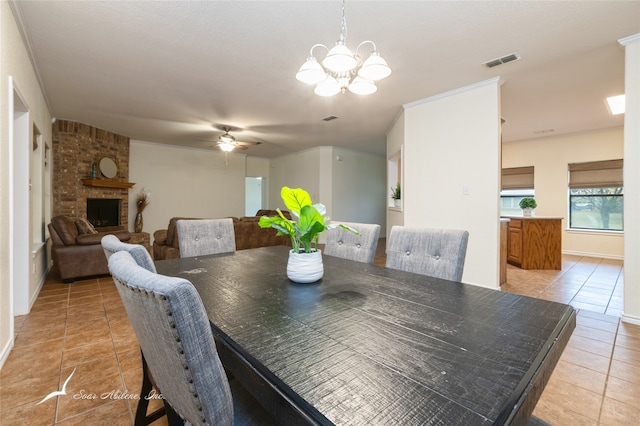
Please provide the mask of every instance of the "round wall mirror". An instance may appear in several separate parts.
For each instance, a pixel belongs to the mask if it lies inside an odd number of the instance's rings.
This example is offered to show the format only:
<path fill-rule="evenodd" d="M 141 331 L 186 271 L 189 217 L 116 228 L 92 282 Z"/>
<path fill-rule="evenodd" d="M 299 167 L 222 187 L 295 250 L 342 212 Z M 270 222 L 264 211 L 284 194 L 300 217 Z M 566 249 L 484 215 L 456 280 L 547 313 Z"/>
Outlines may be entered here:
<path fill-rule="evenodd" d="M 115 161 L 111 158 L 107 157 L 103 157 L 99 162 L 99 167 L 101 174 L 105 177 L 110 179 L 114 178 L 117 174 L 118 169 Z"/>

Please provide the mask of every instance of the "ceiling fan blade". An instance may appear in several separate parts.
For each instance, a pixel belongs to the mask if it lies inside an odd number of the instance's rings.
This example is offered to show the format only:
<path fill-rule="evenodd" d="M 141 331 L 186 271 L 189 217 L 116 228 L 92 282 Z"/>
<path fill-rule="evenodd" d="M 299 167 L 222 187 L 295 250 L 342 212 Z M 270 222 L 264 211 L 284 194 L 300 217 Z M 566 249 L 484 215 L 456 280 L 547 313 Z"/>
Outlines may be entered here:
<path fill-rule="evenodd" d="M 248 146 L 252 146 L 262 144 L 262 142 L 260 141 L 253 142 L 247 141 L 235 141 L 235 144 L 240 146 L 243 145 Z"/>

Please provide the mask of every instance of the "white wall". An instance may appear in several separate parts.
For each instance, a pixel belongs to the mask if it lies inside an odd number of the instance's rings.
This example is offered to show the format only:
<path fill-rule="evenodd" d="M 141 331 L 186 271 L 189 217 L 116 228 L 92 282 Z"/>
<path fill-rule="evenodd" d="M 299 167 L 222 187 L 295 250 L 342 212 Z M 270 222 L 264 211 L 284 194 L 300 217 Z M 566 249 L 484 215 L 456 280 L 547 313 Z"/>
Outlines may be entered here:
<path fill-rule="evenodd" d="M 284 207 L 279 193 L 283 186 L 300 187 L 308 191 L 314 203 L 321 203 L 326 206 L 328 215 L 334 220 L 381 224 L 384 236 L 385 222 L 386 190 L 385 161 L 384 157 L 336 147 L 320 147 L 271 159 L 270 180 L 269 189 L 270 193 L 269 208 Z"/>
<path fill-rule="evenodd" d="M 36 250 L 32 257 L 31 244 L 34 232 L 41 232 L 39 227 L 33 230 L 29 218 L 29 170 L 11 176 L 15 158 L 24 159 L 24 167 L 29 168 L 29 155 L 32 145 L 31 137 L 24 143 L 15 146 L 9 127 L 13 122 L 13 95 L 14 88 L 19 94 L 29 113 L 28 129 L 38 128 L 41 132 L 43 143 L 52 142 L 51 117 L 38 81 L 8 2 L 0 2 L 0 123 L 0 206 L 0 366 L 3 364 L 13 344 L 13 314 L 27 312 L 12 312 L 12 285 L 29 287 L 26 296 L 27 311 L 35 298 L 47 270 L 40 265 L 47 265 L 46 250 Z M 12 217 L 26 218 L 17 229 L 12 222 Z M 43 200 L 44 206 L 50 206 L 50 200 Z M 20 247 L 19 251 L 12 252 L 12 247 Z M 36 274 L 31 273 L 33 264 L 36 268 Z M 50 176 L 46 176 L 45 181 L 50 183 Z M 15 265 L 19 265 L 22 270 L 15 270 Z M 49 195 L 51 191 L 45 190 L 43 194 Z M 15 87 L 10 88 L 10 80 Z M 20 277 L 19 281 L 14 277 Z"/>
<path fill-rule="evenodd" d="M 270 163 L 269 159 L 257 157 L 247 156 L 246 159 L 246 175 L 249 177 L 268 177 L 270 172 Z"/>
<path fill-rule="evenodd" d="M 624 210 L 625 221 L 624 264 L 624 312 L 622 316 L 622 320 L 640 325 L 640 183 L 640 34 L 637 34 L 620 42 L 625 48 L 625 82 L 626 106 L 624 130 L 624 173 L 625 187 Z"/>
<path fill-rule="evenodd" d="M 167 228 L 169 220 L 174 216 L 212 218 L 235 216 L 244 216 L 246 163 L 244 154 L 228 154 L 226 165 L 224 153 L 210 150 L 185 148 L 141 141 L 130 141 L 129 180 L 136 183 L 130 192 L 129 205 L 129 222 L 132 229 L 136 212 L 135 203 L 135 196 L 144 186 L 151 192 L 150 203 L 143 212 L 144 224 L 143 231 L 151 234 L 152 241 L 154 231 Z"/>
<path fill-rule="evenodd" d="M 500 161 L 500 93 L 498 79 L 493 79 L 405 106 L 404 165 L 404 186 L 403 190 L 404 222 L 406 226 L 463 229 L 470 233 L 463 277 L 463 282 L 499 289 L 499 195 Z M 468 195 L 463 193 L 464 188 L 468 188 Z"/>
<path fill-rule="evenodd" d="M 381 236 L 385 236 L 386 224 L 385 216 L 386 212 L 386 162 L 383 156 L 370 154 L 334 147 L 331 157 L 332 177 L 332 213 L 331 218 L 340 221 L 366 223 L 373 223 L 381 225 Z"/>
<path fill-rule="evenodd" d="M 281 186 L 300 187 L 309 192 L 313 201 L 325 204 L 331 217 L 346 221 L 378 223 L 385 229 L 385 163 L 383 157 L 355 151 L 330 147 L 320 147 L 272 159 L 246 158 L 242 155 L 230 154 L 226 165 L 223 154 L 216 151 L 184 148 L 148 142 L 132 140 L 130 145 L 129 180 L 136 183 L 130 193 L 129 222 L 133 226 L 135 214 L 135 196 L 144 187 L 151 191 L 150 203 L 143 213 L 144 221 L 143 231 L 151 233 L 152 239 L 154 230 L 166 229 L 169 219 L 174 216 L 209 217 L 243 216 L 245 212 L 245 176 L 267 176 L 269 196 L 268 208 L 285 208 L 280 197 Z M 336 155 L 341 155 L 342 161 L 337 161 Z"/>
<path fill-rule="evenodd" d="M 402 152 L 404 142 L 405 124 L 405 113 L 402 111 L 387 134 L 387 162 L 400 153 L 401 159 L 401 171 L 402 175 L 400 179 L 401 189 L 404 189 L 404 182 L 405 178 L 404 167 L 404 160 Z M 386 238 L 388 238 L 390 231 L 393 226 L 404 226 L 404 214 L 401 209 L 387 207 L 386 232 Z M 388 190 L 387 197 L 390 197 L 391 186 L 388 188 L 384 187 Z M 389 182 L 389 177 L 387 177 L 387 182 Z"/>
<path fill-rule="evenodd" d="M 549 137 L 517 142 L 504 143 L 502 153 L 502 166 L 506 168 L 525 166 L 534 166 L 535 179 L 534 183 L 537 206 L 535 214 L 539 216 L 548 216 L 563 217 L 562 253 L 622 259 L 624 237 L 622 233 L 604 233 L 581 231 L 568 231 L 568 164 L 573 163 L 617 159 L 623 158 L 623 147 L 624 133 L 622 128 L 603 131 L 554 137 Z"/>
<path fill-rule="evenodd" d="M 313 149 L 302 151 L 271 159 L 271 163 L 269 189 L 269 205 L 271 209 L 279 208 L 283 209 L 285 208 L 280 195 L 281 187 L 286 186 L 293 188 L 302 188 L 309 193 L 314 203 L 322 203 L 326 205 L 328 200 L 320 199 L 320 159 L 321 151 L 326 150 L 328 147 L 319 147 Z"/>

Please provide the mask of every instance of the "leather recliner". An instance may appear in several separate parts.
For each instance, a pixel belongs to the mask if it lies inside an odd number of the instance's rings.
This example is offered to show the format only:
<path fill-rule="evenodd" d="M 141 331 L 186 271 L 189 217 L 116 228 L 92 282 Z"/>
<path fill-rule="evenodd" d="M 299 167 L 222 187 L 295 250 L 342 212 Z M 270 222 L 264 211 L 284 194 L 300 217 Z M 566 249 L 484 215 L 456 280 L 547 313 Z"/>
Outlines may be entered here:
<path fill-rule="evenodd" d="M 82 234 L 79 230 L 76 221 L 66 216 L 57 216 L 52 218 L 48 228 L 50 233 L 52 244 L 51 250 L 54 263 L 58 268 L 62 281 L 69 284 L 77 278 L 109 274 L 106 258 L 100 241 L 104 235 L 113 234 L 122 241 L 128 241 L 131 237 L 128 231 L 120 229 L 98 232 L 92 229 Z"/>

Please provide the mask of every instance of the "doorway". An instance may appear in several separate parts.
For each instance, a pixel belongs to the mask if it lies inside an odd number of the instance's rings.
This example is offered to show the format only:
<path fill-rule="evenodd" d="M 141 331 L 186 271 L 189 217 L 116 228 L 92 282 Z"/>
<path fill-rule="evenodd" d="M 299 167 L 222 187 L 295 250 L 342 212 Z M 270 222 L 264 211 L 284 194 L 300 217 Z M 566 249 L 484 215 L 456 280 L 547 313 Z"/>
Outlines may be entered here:
<path fill-rule="evenodd" d="M 9 172 L 10 176 L 10 233 L 9 274 L 12 305 L 11 316 L 29 313 L 29 294 L 30 278 L 29 273 L 31 248 L 30 225 L 30 142 L 30 120 L 28 108 L 11 80 L 10 81 L 10 88 L 12 92 L 10 110 L 11 115 L 9 130 L 11 163 Z M 11 323 L 11 331 L 13 334 L 13 323 Z"/>
<path fill-rule="evenodd" d="M 267 203 L 266 184 L 266 178 L 260 177 L 246 177 L 245 186 L 245 216 L 255 216 L 257 211 L 266 207 Z"/>

